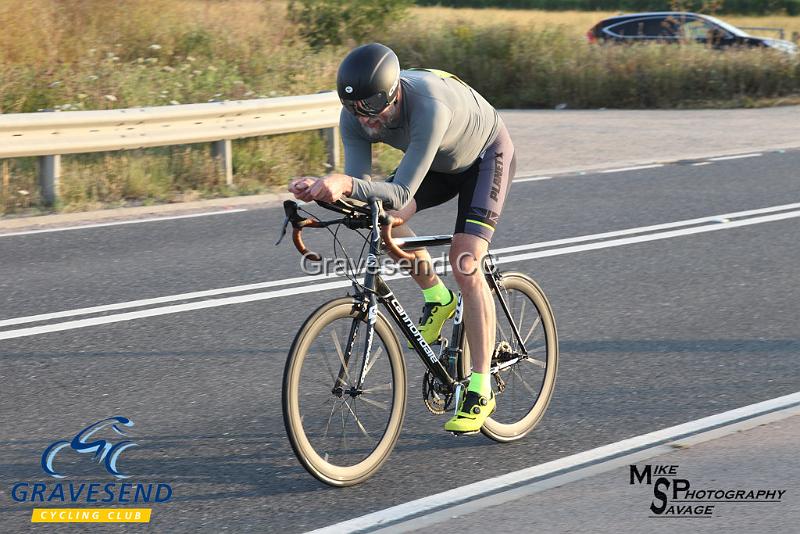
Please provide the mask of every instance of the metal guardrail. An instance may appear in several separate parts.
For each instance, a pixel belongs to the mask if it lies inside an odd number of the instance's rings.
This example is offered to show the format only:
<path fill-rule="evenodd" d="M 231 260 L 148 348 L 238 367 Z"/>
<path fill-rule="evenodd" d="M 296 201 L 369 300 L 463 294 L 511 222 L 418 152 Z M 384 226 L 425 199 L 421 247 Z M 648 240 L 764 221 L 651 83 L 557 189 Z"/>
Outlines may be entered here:
<path fill-rule="evenodd" d="M 227 184 L 232 185 L 232 160 L 231 141 L 235 139 L 312 130 L 325 130 L 330 165 L 337 167 L 340 161 L 338 126 L 341 105 L 335 92 L 311 95 L 213 103 L 137 108 L 115 110 L 43 113 L 0 114 L 0 159 L 6 158 L 38 156 L 40 185 L 44 202 L 52 205 L 57 200 L 61 155 L 197 143 L 212 142 L 212 155 L 217 158 L 225 173 Z"/>

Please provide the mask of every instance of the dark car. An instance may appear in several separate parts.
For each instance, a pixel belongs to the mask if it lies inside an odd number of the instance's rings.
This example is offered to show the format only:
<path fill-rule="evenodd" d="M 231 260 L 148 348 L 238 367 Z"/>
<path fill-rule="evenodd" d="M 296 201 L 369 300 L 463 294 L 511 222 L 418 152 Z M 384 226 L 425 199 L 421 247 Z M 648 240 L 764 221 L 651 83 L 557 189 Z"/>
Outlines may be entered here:
<path fill-rule="evenodd" d="M 590 42 L 679 42 L 692 41 L 720 48 L 735 46 L 754 47 L 768 47 L 792 54 L 799 52 L 796 45 L 787 41 L 752 36 L 742 30 L 711 16 L 686 12 L 650 12 L 616 16 L 603 20 L 590 29 L 586 36 Z"/>

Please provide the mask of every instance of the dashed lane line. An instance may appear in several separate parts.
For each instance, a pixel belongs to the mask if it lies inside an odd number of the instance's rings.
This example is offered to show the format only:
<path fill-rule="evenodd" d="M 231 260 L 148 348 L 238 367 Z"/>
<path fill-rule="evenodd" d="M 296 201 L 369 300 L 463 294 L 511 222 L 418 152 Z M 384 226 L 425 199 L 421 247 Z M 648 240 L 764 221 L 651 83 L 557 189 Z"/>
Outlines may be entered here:
<path fill-rule="evenodd" d="M 343 280 L 324 283 L 316 283 L 311 285 L 223 298 L 192 302 L 124 313 L 11 330 L 0 331 L 0 340 L 32 336 L 53 332 L 68 330 L 183 312 L 271 299 L 282 297 L 348 287 L 352 284 L 349 280 Z M 500 264 L 588 251 L 715 231 L 784 220 L 800 217 L 799 210 L 728 222 L 714 222 L 710 224 L 637 236 L 565 247 L 548 249 L 529 253 L 501 257 L 495 262 Z M 384 277 L 388 280 L 405 277 L 404 273 Z M 714 216 L 720 221 L 730 220 L 720 216 Z M 749 212 L 763 211 L 763 209 Z"/>

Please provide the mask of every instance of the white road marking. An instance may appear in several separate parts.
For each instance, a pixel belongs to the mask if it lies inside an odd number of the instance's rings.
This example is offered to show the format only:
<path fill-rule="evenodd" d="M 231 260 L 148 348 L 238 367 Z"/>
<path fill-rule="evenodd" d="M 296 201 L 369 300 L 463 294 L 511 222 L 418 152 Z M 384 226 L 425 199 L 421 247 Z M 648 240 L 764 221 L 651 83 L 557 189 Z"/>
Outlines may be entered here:
<path fill-rule="evenodd" d="M 305 275 L 304 276 L 258 283 L 185 293 L 132 301 L 83 308 L 0 320 L 0 328 L 14 325 L 45 321 L 55 319 L 120 310 L 221 295 L 317 281 L 317 280 L 335 278 L 335 274 Z M 560 246 L 563 245 L 655 231 L 712 222 L 727 222 L 732 218 L 739 218 L 800 208 L 800 203 L 789 204 L 730 213 L 629 229 L 508 247 L 491 250 L 495 255 L 500 254 Z M 398 244 L 403 239 L 398 239 Z"/>
<path fill-rule="evenodd" d="M 599 171 L 600 174 L 613 173 L 633 171 L 651 169 L 664 167 L 666 164 L 654 164 L 650 165 L 646 165 L 629 167 L 623 168 L 611 169 Z"/>
<path fill-rule="evenodd" d="M 174 305 L 100 317 L 69 321 L 47 325 L 11 330 L 0 332 L 0 340 L 37 335 L 52 332 L 83 328 L 87 327 L 184 312 L 235 304 L 239 304 L 287 296 L 295 295 L 345 287 L 350 285 L 350 281 L 340 281 L 295 288 L 289 288 L 276 291 L 266 292 Z"/>
<path fill-rule="evenodd" d="M 763 156 L 763 153 L 752 153 L 748 154 L 743 154 L 737 155 L 716 157 L 714 158 L 710 158 L 707 160 L 713 162 L 720 161 L 724 161 L 740 159 L 759 157 Z"/>
<path fill-rule="evenodd" d="M 667 165 L 677 164 L 680 159 L 659 164 L 650 164 L 614 169 L 591 171 L 574 171 L 566 172 L 558 177 L 570 177 L 586 175 L 593 172 L 599 174 L 632 171 L 646 169 L 663 167 Z M 702 166 L 709 165 L 716 161 L 724 161 L 764 156 L 764 153 L 749 153 L 743 154 L 727 156 L 722 156 L 710 158 L 706 161 L 692 164 L 692 166 Z M 552 176 L 538 177 L 535 176 L 535 171 L 528 171 L 530 172 L 518 173 L 523 177 L 514 180 L 514 182 L 523 182 L 552 179 Z M 775 153 L 785 153 L 785 150 L 776 150 Z"/>
<path fill-rule="evenodd" d="M 249 291 L 271 287 L 312 282 L 321 279 L 337 277 L 335 274 L 320 274 L 322 275 L 307 276 L 236 286 L 152 298 L 70 310 L 9 319 L 0 320 L 0 328 L 20 324 L 44 321 L 54 319 L 84 315 L 153 305 L 232 293 Z"/>
<path fill-rule="evenodd" d="M 54 228 L 7 233 L 0 233 L 0 238 L 7 237 L 76 230 L 133 224 L 163 221 L 243 212 L 249 211 L 245 208 L 240 208 L 203 213 L 173 216 L 157 217 L 144 219 L 120 221 Z M 706 162 L 691 164 L 695 166 L 709 165 L 715 161 L 723 161 L 764 156 L 763 153 L 746 154 L 711 158 Z M 663 167 L 669 163 L 637 166 L 596 171 L 600 174 L 632 171 Z M 513 180 L 514 183 L 518 183 L 549 180 L 555 178 L 552 176 L 528 176 Z M 580 171 L 576 175 L 585 175 L 588 171 Z M 299 205 L 308 204 L 304 202 L 298 202 Z M 779 150 L 778 153 L 784 153 L 786 150 Z M 568 174 L 564 176 L 571 176 L 574 174 Z"/>
<path fill-rule="evenodd" d="M 67 227 L 62 227 L 0 234 L 0 238 L 5 237 L 28 235 L 46 233 L 75 230 L 134 224 L 193 218 L 209 216 L 244 212 L 249 210 L 243 208 L 233 209 L 210 212 L 172 216 L 156 217 L 141 219 L 130 220 L 91 224 Z"/>
<path fill-rule="evenodd" d="M 639 243 L 721 230 L 725 230 L 733 228 L 800 217 L 800 210 L 791 212 L 765 216 L 724 223 L 719 222 L 715 224 L 639 236 L 608 241 L 596 242 L 582 245 L 552 249 L 536 252 L 503 257 L 494 262 L 499 264 L 560 255 Z"/>
<path fill-rule="evenodd" d="M 0 332 L 0 340 L 17 338 L 137 319 L 209 308 L 271 299 L 280 297 L 348 287 L 352 284 L 348 279 L 339 281 L 224 298 L 214 299 L 93 318 L 77 320 Z M 800 210 L 722 223 L 719 222 L 720 218 L 725 219 L 736 216 L 735 214 L 716 215 L 709 218 L 696 219 L 691 221 L 702 220 L 711 224 L 626 238 L 544 250 L 530 253 L 501 257 L 495 262 L 499 264 L 601 249 L 739 227 L 800 217 Z M 799 203 L 741 212 L 739 216 L 744 213 L 755 214 L 784 209 L 789 206 L 800 207 Z M 590 238 L 587 236 L 549 242 L 561 244 Z M 507 247 L 493 252 L 513 252 L 521 247 Z M 402 273 L 385 277 L 389 280 L 405 277 Z M 542 246 L 542 244 L 523 245 L 522 247 L 533 248 Z M 264 282 L 276 286 L 288 281 Z M 640 233 L 641 229 L 632 229 L 619 232 L 633 232 Z M 598 234 L 597 236 L 620 235 L 617 233 Z M 23 318 L 5 320 L 20 323 Z M 656 227 L 667 227 L 678 224 L 654 225 Z M 219 293 L 228 292 L 224 289 L 214 290 Z M 297 284 L 296 279 L 288 279 Z M 168 300 L 174 297 L 161 297 Z M 70 312 L 57 312 L 65 314 Z"/>
<path fill-rule="evenodd" d="M 312 531 L 310 534 L 322 534 L 371 530 L 412 517 L 444 509 L 525 484 L 529 484 L 561 474 L 580 469 L 657 446 L 685 439 L 703 432 L 731 425 L 769 413 L 800 405 L 800 391 L 792 394 L 772 399 L 630 438 L 593 449 L 489 479 L 466 485 Z"/>
<path fill-rule="evenodd" d="M 686 220 L 602 233 L 530 244 L 514 246 L 491 250 L 493 254 L 499 254 L 541 248 L 553 247 L 572 243 L 598 240 L 607 238 L 655 231 L 687 226 L 691 226 L 711 222 L 718 222 L 722 219 L 733 219 L 791 210 L 800 209 L 800 203 L 789 204 L 769 207 L 710 216 Z"/>
<path fill-rule="evenodd" d="M 540 181 L 549 180 L 553 178 L 552 176 L 535 176 L 531 177 L 517 178 L 512 181 L 512 183 L 516 183 L 536 181 Z"/>
<path fill-rule="evenodd" d="M 327 278 L 335 278 L 333 274 L 304 276 L 251 284 L 199 291 L 97 306 L 0 320 L 0 328 L 10 326 L 91 314 L 135 308 L 180 301 L 255 290 L 314 281 Z M 558 246 L 622 236 L 696 225 L 711 222 L 725 222 L 732 218 L 738 218 L 790 210 L 800 208 L 800 203 L 795 203 L 697 218 L 674 222 L 588 235 L 496 249 L 492 251 L 496 255 Z"/>

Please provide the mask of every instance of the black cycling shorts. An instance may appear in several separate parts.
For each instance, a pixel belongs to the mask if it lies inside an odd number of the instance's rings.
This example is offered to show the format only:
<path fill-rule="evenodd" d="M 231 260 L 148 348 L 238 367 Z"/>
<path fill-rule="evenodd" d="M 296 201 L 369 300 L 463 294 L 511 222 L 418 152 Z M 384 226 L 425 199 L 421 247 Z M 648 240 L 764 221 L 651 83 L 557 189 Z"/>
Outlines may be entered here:
<path fill-rule="evenodd" d="M 426 175 L 414 196 L 418 211 L 442 204 L 458 195 L 458 211 L 454 233 L 465 233 L 478 236 L 490 242 L 502 211 L 503 205 L 515 173 L 516 164 L 513 144 L 505 126 L 501 125 L 497 138 L 476 161 L 469 169 L 457 174 L 449 174 L 431 171 Z"/>

